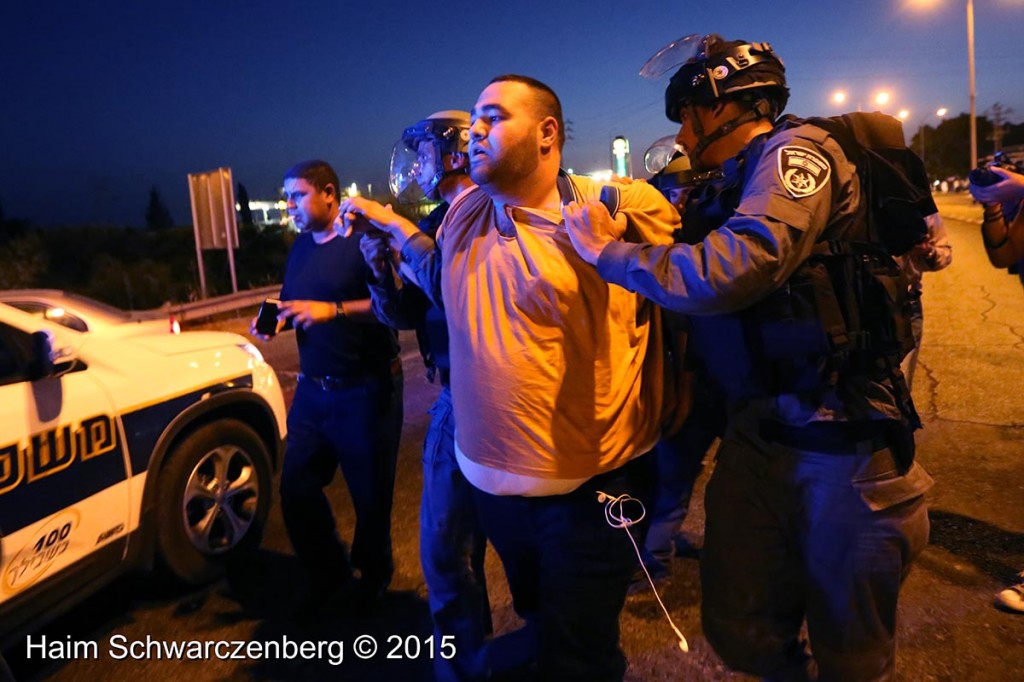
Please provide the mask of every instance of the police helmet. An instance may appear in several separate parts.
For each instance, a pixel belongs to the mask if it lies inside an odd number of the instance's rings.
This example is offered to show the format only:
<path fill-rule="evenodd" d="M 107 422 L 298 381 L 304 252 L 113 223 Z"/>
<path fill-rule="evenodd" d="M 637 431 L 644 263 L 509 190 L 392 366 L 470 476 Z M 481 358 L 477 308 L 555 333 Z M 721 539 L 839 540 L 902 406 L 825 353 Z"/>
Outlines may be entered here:
<path fill-rule="evenodd" d="M 665 93 L 666 117 L 679 124 L 681 109 L 690 105 L 713 106 L 718 100 L 737 99 L 753 102 L 766 100 L 771 104 L 771 117 L 778 117 L 788 101 L 789 91 L 786 85 L 784 65 L 767 42 L 751 43 L 743 40 L 725 41 L 719 34 L 710 34 L 702 37 L 694 35 L 679 39 L 662 49 L 644 65 L 640 74 L 649 78 L 659 77 L 670 69 L 682 64 L 671 78 Z"/>
<path fill-rule="evenodd" d="M 468 173 L 468 165 L 455 171 L 444 169 L 443 159 L 445 155 L 468 152 L 470 117 L 469 112 L 456 110 L 445 110 L 434 113 L 405 129 L 400 140 L 394 146 L 390 162 L 389 184 L 393 195 L 404 204 L 419 200 L 423 195 L 432 200 L 438 200 L 438 187 L 443 179 L 450 175 Z M 433 145 L 435 167 L 433 176 L 423 179 L 420 175 L 421 166 L 420 147 L 423 142 L 429 142 Z"/>

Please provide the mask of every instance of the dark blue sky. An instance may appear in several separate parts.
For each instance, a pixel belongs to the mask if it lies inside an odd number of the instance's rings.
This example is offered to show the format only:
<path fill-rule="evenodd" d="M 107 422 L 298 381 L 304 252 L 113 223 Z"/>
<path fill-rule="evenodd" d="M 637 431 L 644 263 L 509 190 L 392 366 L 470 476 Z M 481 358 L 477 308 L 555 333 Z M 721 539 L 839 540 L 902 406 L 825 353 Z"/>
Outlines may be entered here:
<path fill-rule="evenodd" d="M 437 109 L 469 108 L 488 80 L 499 73 L 518 72 L 540 78 L 558 91 L 574 137 L 566 147 L 566 164 L 581 172 L 610 167 L 607 150 L 614 135 L 629 136 L 638 173 L 643 151 L 655 138 L 675 132 L 662 113 L 663 83 L 644 81 L 636 73 L 649 56 L 669 41 L 689 33 L 720 32 L 728 39 L 768 40 L 785 61 L 793 94 L 788 111 L 801 115 L 838 113 L 829 96 L 839 86 L 850 92 L 849 110 L 884 85 L 893 91 L 892 113 L 902 106 L 912 111 L 907 127 L 911 135 L 923 117 L 943 105 L 954 115 L 968 110 L 965 0 L 934 0 L 930 9 L 905 0 L 750 2 L 654 2 L 527 0 L 501 2 L 315 1 L 294 3 L 253 0 L 98 1 L 86 3 L 6 3 L 2 13 L 5 36 L 0 48 L 3 101 L 0 110 L 0 201 L 6 216 L 31 219 L 36 224 L 103 222 L 141 225 L 150 187 L 156 184 L 179 224 L 190 220 L 186 174 L 228 165 L 254 198 L 275 198 L 282 170 L 297 160 L 321 156 L 336 166 L 342 181 L 385 187 L 390 148 L 404 127 Z M 997 102 L 1013 108 L 1013 121 L 1024 119 L 1024 0 L 975 0 L 978 115 Z"/>

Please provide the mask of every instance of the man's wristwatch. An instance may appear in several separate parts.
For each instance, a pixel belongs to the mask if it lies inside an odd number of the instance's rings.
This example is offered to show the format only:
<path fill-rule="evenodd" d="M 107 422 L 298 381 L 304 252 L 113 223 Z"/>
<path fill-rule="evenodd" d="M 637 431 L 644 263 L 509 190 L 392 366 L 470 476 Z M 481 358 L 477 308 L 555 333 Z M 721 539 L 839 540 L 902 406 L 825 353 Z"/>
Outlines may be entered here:
<path fill-rule="evenodd" d="M 346 315 L 344 308 L 343 302 L 337 302 L 336 305 L 336 317 L 340 317 L 344 318 Z"/>

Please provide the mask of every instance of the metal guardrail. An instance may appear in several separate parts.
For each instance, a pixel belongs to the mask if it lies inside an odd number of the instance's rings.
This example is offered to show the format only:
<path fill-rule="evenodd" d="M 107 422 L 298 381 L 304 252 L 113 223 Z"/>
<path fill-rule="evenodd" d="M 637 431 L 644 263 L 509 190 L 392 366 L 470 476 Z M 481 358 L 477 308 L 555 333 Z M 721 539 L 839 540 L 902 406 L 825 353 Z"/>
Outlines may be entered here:
<path fill-rule="evenodd" d="M 179 321 L 200 319 L 248 307 L 257 305 L 267 298 L 275 296 L 282 289 L 280 284 L 268 286 L 187 303 L 173 304 L 166 304 L 158 308 L 134 312 L 132 316 L 142 319 L 156 319 L 165 318 L 172 315 Z"/>

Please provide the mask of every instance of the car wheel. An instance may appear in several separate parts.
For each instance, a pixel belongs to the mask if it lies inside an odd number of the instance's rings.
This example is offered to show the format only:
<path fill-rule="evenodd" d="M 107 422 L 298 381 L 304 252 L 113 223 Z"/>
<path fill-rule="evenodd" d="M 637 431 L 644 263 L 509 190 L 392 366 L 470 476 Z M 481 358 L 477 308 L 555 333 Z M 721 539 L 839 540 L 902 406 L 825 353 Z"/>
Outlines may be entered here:
<path fill-rule="evenodd" d="M 189 435 L 175 447 L 160 472 L 157 484 L 157 547 L 160 559 L 173 575 L 185 582 L 195 584 L 211 581 L 222 575 L 228 562 L 258 546 L 270 507 L 271 481 L 268 452 L 263 442 L 251 428 L 238 420 L 221 420 L 201 427 Z"/>

